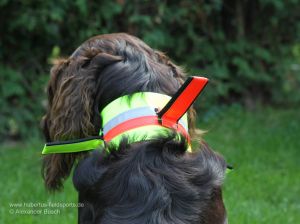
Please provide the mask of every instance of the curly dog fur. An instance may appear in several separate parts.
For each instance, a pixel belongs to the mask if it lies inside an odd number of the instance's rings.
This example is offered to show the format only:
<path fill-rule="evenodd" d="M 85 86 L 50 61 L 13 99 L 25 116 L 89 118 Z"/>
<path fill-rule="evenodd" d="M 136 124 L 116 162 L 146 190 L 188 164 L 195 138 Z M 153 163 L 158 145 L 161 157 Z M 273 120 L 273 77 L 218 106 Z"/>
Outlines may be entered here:
<path fill-rule="evenodd" d="M 74 166 L 73 183 L 79 194 L 79 202 L 84 203 L 84 208 L 79 208 L 78 219 L 79 223 L 125 223 L 136 224 L 147 223 L 151 224 L 174 223 L 180 224 L 195 223 L 226 223 L 226 216 L 222 198 L 221 188 L 226 170 L 226 164 L 223 158 L 211 150 L 202 141 L 200 149 L 193 153 L 186 153 L 186 142 L 183 138 L 177 141 L 173 132 L 166 137 L 157 136 L 156 140 L 146 141 L 130 144 L 124 139 L 117 149 L 108 144 L 112 153 L 107 155 L 98 151 L 90 152 L 51 154 L 44 157 L 42 171 L 46 187 L 51 191 L 62 189 L 64 180 L 69 176 Z M 127 34 L 108 34 L 94 37 L 83 43 L 69 58 L 57 60 L 51 71 L 51 75 L 48 87 L 48 100 L 49 104 L 47 112 L 43 119 L 43 130 L 47 141 L 56 141 L 76 139 L 91 136 L 97 136 L 102 125 L 101 117 L 99 113 L 108 103 L 121 96 L 144 91 L 173 95 L 179 88 L 184 81 L 185 74 L 181 68 L 173 63 L 166 55 L 159 51 L 152 49 L 139 39 Z M 195 115 L 194 110 L 190 108 L 189 113 L 190 134 L 193 134 Z"/>

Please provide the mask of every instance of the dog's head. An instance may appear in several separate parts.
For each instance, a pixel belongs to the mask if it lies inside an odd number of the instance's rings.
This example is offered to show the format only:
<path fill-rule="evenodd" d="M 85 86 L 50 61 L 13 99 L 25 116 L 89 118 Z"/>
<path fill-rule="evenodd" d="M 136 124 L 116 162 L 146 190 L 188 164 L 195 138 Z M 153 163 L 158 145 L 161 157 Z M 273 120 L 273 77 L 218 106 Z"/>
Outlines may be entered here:
<path fill-rule="evenodd" d="M 109 103 L 113 100 L 121 96 L 137 92 L 149 91 L 171 95 L 175 93 L 183 82 L 185 75 L 181 69 L 173 63 L 161 52 L 152 49 L 139 39 L 135 37 L 125 34 L 109 34 L 94 37 L 83 43 L 69 58 L 65 59 L 57 60 L 51 71 L 48 87 L 48 110 L 42 122 L 44 134 L 48 142 L 75 139 L 98 135 L 99 131 L 102 126 L 102 122 L 99 112 Z M 44 156 L 43 173 L 46 185 L 48 189 L 55 190 L 61 188 L 63 180 L 68 177 L 75 161 L 87 153 L 68 153 L 64 154 L 55 154 Z M 194 110 L 189 110 L 189 121 L 190 131 L 193 131 Z"/>

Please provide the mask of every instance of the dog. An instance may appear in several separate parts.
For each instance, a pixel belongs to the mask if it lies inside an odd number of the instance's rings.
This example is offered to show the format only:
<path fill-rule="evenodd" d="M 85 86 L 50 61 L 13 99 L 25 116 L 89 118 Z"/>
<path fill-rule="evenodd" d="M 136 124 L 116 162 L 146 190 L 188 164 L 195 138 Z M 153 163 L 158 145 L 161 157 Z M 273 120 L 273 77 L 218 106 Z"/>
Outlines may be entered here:
<path fill-rule="evenodd" d="M 205 142 L 201 140 L 199 149 L 194 149 L 192 153 L 187 151 L 189 140 L 179 132 L 170 127 L 162 131 L 150 130 L 154 133 L 151 138 L 147 138 L 148 132 L 137 141 L 130 140 L 130 136 L 121 135 L 117 143 L 106 141 L 96 150 L 91 150 L 65 151 L 46 154 L 43 158 L 42 172 L 46 188 L 51 191 L 62 190 L 64 181 L 70 176 L 74 166 L 73 183 L 79 195 L 79 202 L 85 205 L 78 209 L 78 223 L 85 223 L 160 224 L 166 223 L 187 224 L 197 223 L 214 224 L 227 223 L 226 212 L 222 198 L 222 186 L 224 179 L 227 165 L 223 157 L 211 150 Z M 84 139 L 91 142 L 90 136 L 101 136 L 105 120 L 101 114 L 108 105 L 121 97 L 126 96 L 130 99 L 133 94 L 148 92 L 164 97 L 174 96 L 184 82 L 186 75 L 182 69 L 171 61 L 164 53 L 151 48 L 138 38 L 124 33 L 115 33 L 96 36 L 88 40 L 78 47 L 69 58 L 57 60 L 51 70 L 47 91 L 48 97 L 48 109 L 42 121 L 43 132 L 47 142 L 60 142 L 67 144 L 76 139 Z M 187 112 L 190 137 L 195 135 L 195 112 L 191 107 Z M 119 108 L 108 110 L 106 117 L 111 113 L 118 113 Z M 95 138 L 91 141 L 101 141 Z M 72 149 L 72 144 L 67 146 Z M 155 108 L 159 111 L 163 108 Z"/>

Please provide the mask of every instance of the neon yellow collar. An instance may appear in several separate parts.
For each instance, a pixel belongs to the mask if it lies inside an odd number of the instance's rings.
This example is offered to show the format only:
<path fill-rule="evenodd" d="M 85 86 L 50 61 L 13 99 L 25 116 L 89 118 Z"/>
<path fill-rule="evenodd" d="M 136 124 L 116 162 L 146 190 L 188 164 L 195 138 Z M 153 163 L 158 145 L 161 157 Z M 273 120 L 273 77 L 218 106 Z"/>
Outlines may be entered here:
<path fill-rule="evenodd" d="M 171 129 L 163 126 L 159 122 L 157 116 L 157 109 L 161 109 L 170 101 L 171 97 L 163 94 L 148 92 L 140 92 L 120 97 L 110 103 L 102 110 L 100 114 L 102 118 L 103 127 L 100 131 L 99 136 L 97 136 L 69 141 L 63 141 L 46 143 L 42 152 L 42 154 L 58 153 L 69 153 L 92 150 L 93 149 L 103 148 L 106 142 L 118 146 L 122 138 L 126 137 L 129 143 L 137 142 L 154 139 L 158 136 L 167 136 L 170 132 Z M 178 125 L 180 125 L 181 129 L 188 133 L 188 127 L 187 114 L 185 113 L 183 117 L 179 120 Z M 132 125 L 137 119 L 141 119 L 147 123 L 150 119 L 154 119 L 148 124 L 137 122 L 139 124 L 132 127 Z M 130 127 L 122 128 L 127 123 Z M 179 134 L 177 138 L 181 138 Z"/>

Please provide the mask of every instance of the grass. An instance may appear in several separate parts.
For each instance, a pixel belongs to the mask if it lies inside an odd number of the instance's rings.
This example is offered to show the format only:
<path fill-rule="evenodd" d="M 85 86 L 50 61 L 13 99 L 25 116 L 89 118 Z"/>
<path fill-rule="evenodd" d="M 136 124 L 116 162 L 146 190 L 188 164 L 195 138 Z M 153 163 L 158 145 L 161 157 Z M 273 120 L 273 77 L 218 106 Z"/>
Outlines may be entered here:
<path fill-rule="evenodd" d="M 61 208 L 62 204 L 50 208 L 47 203 L 73 203 L 71 202 L 77 203 L 77 197 L 75 189 L 73 188 L 70 180 L 67 181 L 64 191 L 56 194 L 50 194 L 46 192 L 44 188 L 40 170 L 41 163 L 40 160 L 41 156 L 40 154 L 43 144 L 39 141 L 23 144 L 19 144 L 11 146 L 3 146 L 0 149 L 1 167 L 0 172 L 1 179 L 0 186 L 1 191 L 0 194 L 0 223 L 7 223 L 5 224 L 16 223 L 32 224 L 39 223 L 77 223 L 77 208 Z M 34 211 L 41 210 L 44 214 L 44 209 L 56 212 L 58 210 L 59 214 L 47 214 L 37 215 L 17 214 L 17 210 L 22 211 Z M 24 203 L 44 203 L 48 205 L 44 207 L 39 206 L 34 208 L 33 205 L 24 205 Z M 15 207 L 13 208 L 11 204 L 17 204 L 22 203 L 19 208 Z M 12 211 L 15 214 L 11 214 Z"/>
<path fill-rule="evenodd" d="M 209 131 L 204 138 L 214 149 L 224 155 L 230 165 L 234 165 L 234 171 L 228 174 L 224 186 L 224 199 L 228 213 L 229 223 L 247 223 L 252 224 L 261 223 L 300 223 L 300 114 L 297 109 L 280 110 L 265 108 L 252 112 L 246 112 L 238 108 L 233 107 L 214 116 L 205 122 L 200 122 L 200 127 Z M 33 141 L 22 144 L 0 146 L 1 167 L 0 172 L 1 179 L 0 186 L 0 223 L 77 223 L 77 208 L 46 207 L 50 210 L 59 210 L 59 214 L 48 215 L 44 214 L 30 215 L 10 214 L 12 209 L 16 212 L 17 208 L 11 208 L 11 203 L 21 203 L 19 210 L 34 210 L 45 209 L 40 207 L 33 208 L 25 207 L 24 203 L 30 203 L 69 202 L 77 203 L 77 195 L 70 180 L 67 181 L 64 191 L 53 195 L 47 193 L 44 189 L 40 173 L 40 153 L 42 146 L 41 141 Z"/>
<path fill-rule="evenodd" d="M 300 223 L 300 115 L 299 110 L 276 110 L 268 108 L 253 112 L 244 112 L 241 110 L 232 108 L 223 115 L 211 120 L 206 124 L 204 124 L 205 128 L 209 130 L 208 134 L 204 137 L 213 148 L 223 154 L 229 163 L 235 167 L 234 171 L 228 174 L 224 187 L 224 194 L 225 202 L 228 212 L 229 223 L 249 223 L 253 224 L 258 223 Z"/>

